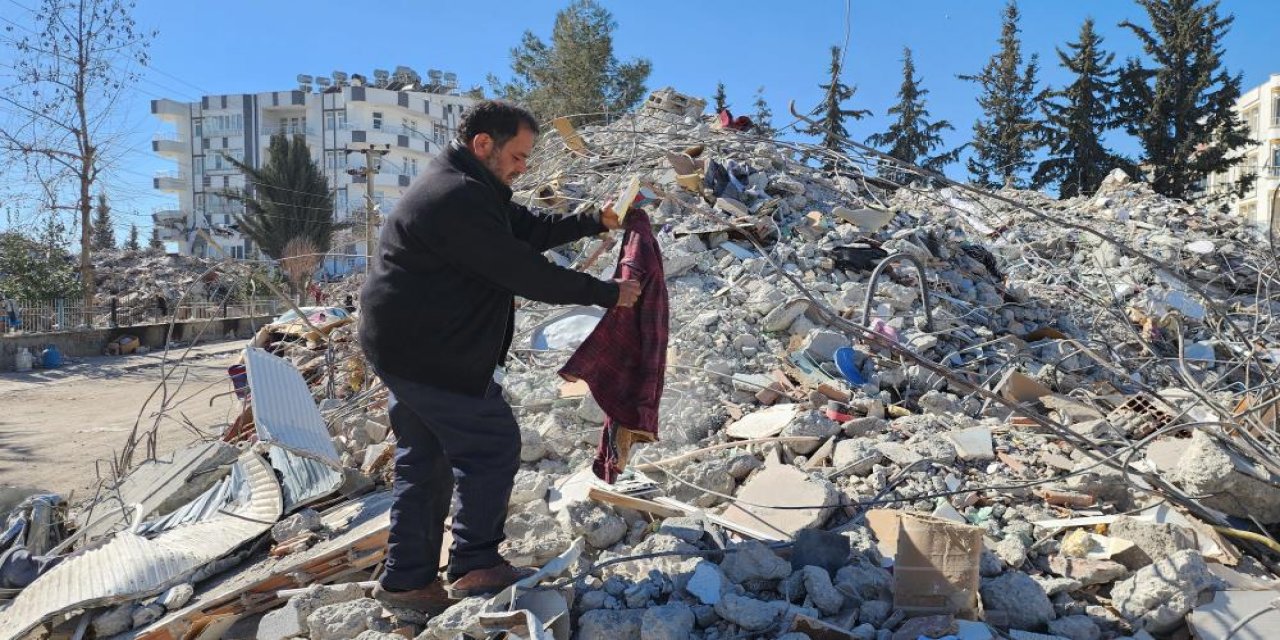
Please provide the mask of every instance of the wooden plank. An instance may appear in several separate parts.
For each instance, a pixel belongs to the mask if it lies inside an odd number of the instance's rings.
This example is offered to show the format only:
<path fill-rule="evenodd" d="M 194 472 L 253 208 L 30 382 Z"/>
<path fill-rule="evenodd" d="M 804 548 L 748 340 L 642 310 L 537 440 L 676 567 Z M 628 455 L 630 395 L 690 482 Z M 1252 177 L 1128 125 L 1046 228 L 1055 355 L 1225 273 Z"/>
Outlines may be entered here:
<path fill-rule="evenodd" d="M 591 487 L 588 492 L 588 497 L 598 502 L 649 513 L 664 518 L 681 516 L 686 515 L 684 511 L 665 506 L 657 502 L 610 491 L 599 487 Z"/>
<path fill-rule="evenodd" d="M 587 153 L 588 149 L 587 145 L 568 118 L 563 116 L 554 119 L 551 124 L 560 134 L 566 146 L 572 151 L 581 154 Z"/>

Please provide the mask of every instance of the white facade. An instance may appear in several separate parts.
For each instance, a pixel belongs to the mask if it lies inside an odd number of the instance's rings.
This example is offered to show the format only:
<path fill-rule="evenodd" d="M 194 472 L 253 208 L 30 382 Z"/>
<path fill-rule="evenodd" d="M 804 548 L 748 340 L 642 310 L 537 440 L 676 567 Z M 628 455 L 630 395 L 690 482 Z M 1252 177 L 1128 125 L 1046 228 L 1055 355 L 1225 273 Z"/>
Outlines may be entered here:
<path fill-rule="evenodd" d="M 374 199 L 384 217 L 426 164 L 453 137 L 464 109 L 475 101 L 440 86 L 441 92 L 402 89 L 421 85 L 415 82 L 392 81 L 381 71 L 376 86 L 366 86 L 358 75 L 348 84 L 340 73 L 323 92 L 312 92 L 308 83 L 300 90 L 209 96 L 194 104 L 164 99 L 151 101 L 152 114 L 175 127 L 173 132 L 155 136 L 153 151 L 178 163 L 175 170 L 156 175 L 153 188 L 178 195 L 177 208 L 156 211 L 152 216 L 164 242 L 177 245 L 178 253 L 216 257 L 251 258 L 257 253 L 251 241 L 237 232 L 233 215 L 244 208 L 221 194 L 246 188 L 246 177 L 223 157 L 228 155 L 255 167 L 263 164 L 272 134 L 303 134 L 314 159 L 327 175 L 334 192 L 335 220 L 361 222 L 365 209 L 366 179 L 347 170 L 364 167 L 364 153 L 346 151 L 350 144 L 364 142 L 390 146 L 374 179 Z M 362 264 L 365 251 L 363 226 L 338 238 L 323 268 L 330 273 L 344 273 Z M 212 238 L 217 247 L 209 247 L 204 235 Z"/>
<path fill-rule="evenodd" d="M 1210 193 L 1219 192 L 1236 184 L 1242 176 L 1252 173 L 1257 177 L 1250 192 L 1238 199 L 1233 199 L 1229 205 L 1236 214 L 1264 227 L 1270 226 L 1275 191 L 1280 185 L 1280 74 L 1272 74 L 1267 82 L 1244 93 L 1237 102 L 1235 109 L 1245 123 L 1250 137 L 1257 144 L 1236 153 L 1241 160 L 1228 171 L 1210 176 L 1208 186 Z"/>

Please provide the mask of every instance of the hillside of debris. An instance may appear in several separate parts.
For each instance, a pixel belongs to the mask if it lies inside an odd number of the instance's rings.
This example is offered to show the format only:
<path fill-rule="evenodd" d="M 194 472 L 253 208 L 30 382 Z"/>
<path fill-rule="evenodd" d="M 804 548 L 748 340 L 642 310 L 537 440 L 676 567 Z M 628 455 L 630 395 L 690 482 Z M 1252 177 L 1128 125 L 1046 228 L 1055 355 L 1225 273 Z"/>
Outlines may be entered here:
<path fill-rule="evenodd" d="M 656 91 L 638 113 L 577 130 L 568 118 L 542 137 L 515 200 L 552 213 L 577 216 L 633 192 L 656 226 L 672 305 L 659 442 L 633 449 L 627 475 L 611 486 L 595 479 L 590 467 L 605 416 L 584 385 L 567 383 L 557 373 L 603 312 L 522 301 L 504 388 L 522 426 L 521 459 L 502 552 L 516 564 L 540 567 L 538 575 L 495 597 L 466 599 L 438 617 L 385 609 L 368 595 L 384 558 L 394 437 L 388 430 L 385 389 L 365 366 L 351 322 L 314 319 L 263 329 L 230 379 L 246 410 L 220 437 L 123 471 L 91 501 L 69 507 L 49 493 L 27 497 L 10 511 L 0 583 L 13 598 L 0 620 L 0 637 L 25 637 L 40 630 L 102 638 L 402 638 L 914 640 L 918 638 L 1265 638 L 1274 627 L 1280 503 L 1276 410 L 1275 258 L 1268 239 L 1237 219 L 1159 195 L 1118 171 L 1093 195 L 1066 200 L 1012 190 L 989 193 L 920 174 L 866 150 L 840 153 L 720 126 L 699 100 L 668 90 Z M 617 263 L 617 245 L 599 237 L 548 253 L 550 259 L 608 279 Z M 333 286 L 331 301 L 358 294 L 359 278 Z"/>

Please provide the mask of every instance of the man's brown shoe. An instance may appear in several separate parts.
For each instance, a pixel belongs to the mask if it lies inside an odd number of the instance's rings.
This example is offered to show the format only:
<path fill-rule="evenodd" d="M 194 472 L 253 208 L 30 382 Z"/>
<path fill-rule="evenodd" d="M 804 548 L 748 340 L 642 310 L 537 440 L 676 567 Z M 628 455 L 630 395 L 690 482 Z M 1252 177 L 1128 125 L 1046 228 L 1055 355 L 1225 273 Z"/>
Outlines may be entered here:
<path fill-rule="evenodd" d="M 451 598 L 440 581 L 436 580 L 426 587 L 407 591 L 390 591 L 383 588 L 380 584 L 375 586 L 373 590 L 373 597 L 388 607 L 407 608 L 422 612 L 432 616 L 438 615 L 458 601 Z"/>
<path fill-rule="evenodd" d="M 493 567 L 471 571 L 451 583 L 447 590 L 451 597 L 459 599 L 468 597 L 494 594 L 535 573 L 535 569 L 523 567 L 514 567 L 507 562 L 503 563 Z"/>

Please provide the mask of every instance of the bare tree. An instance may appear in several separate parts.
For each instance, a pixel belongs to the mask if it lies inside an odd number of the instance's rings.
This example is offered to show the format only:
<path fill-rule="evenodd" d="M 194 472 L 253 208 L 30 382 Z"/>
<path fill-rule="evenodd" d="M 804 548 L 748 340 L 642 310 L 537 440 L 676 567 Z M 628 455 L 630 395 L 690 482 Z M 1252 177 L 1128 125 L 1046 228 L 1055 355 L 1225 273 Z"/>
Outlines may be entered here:
<path fill-rule="evenodd" d="M 12 83 L 0 89 L 0 103 L 4 116 L 0 121 L 0 153 L 24 166 L 43 191 L 48 208 L 56 215 L 63 211 L 77 211 L 81 238 L 80 267 L 85 323 L 91 322 L 95 283 L 90 254 L 92 239 L 93 188 L 122 138 L 112 131 L 116 106 L 123 89 L 137 79 L 136 67 L 147 63 L 147 45 L 156 32 L 139 31 L 131 14 L 135 4 L 126 0 L 39 0 L 27 15 L 30 27 L 7 19 L 0 37 L 14 51 Z"/>

